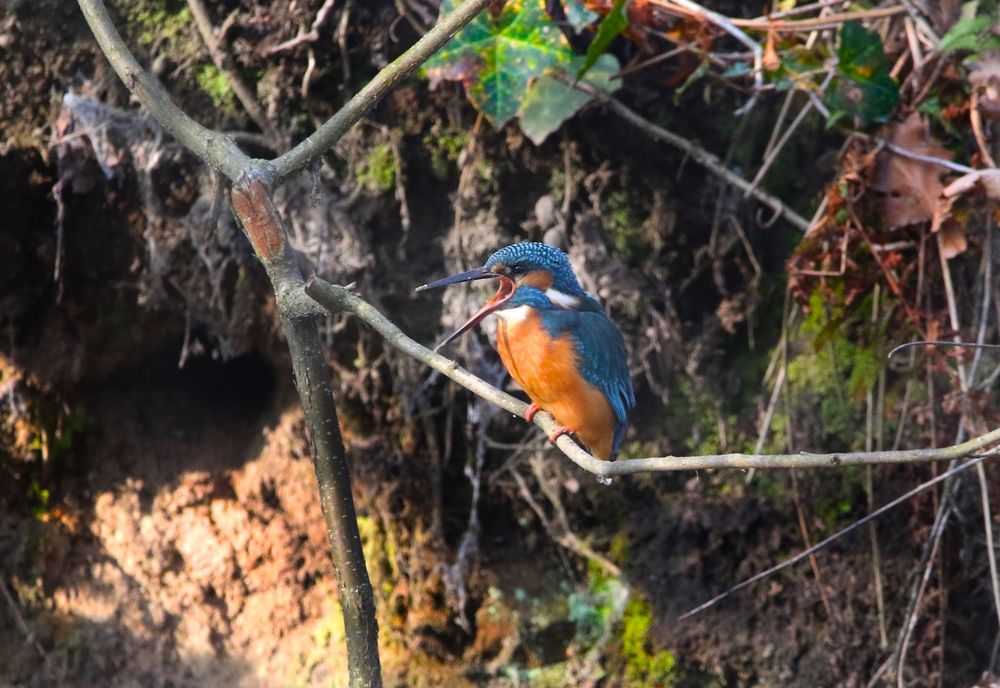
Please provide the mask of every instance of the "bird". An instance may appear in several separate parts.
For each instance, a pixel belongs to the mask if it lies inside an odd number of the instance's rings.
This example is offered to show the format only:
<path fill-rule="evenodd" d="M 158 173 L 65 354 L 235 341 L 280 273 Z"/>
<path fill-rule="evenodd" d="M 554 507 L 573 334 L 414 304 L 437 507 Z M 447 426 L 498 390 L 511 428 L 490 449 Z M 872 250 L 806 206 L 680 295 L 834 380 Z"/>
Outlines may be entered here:
<path fill-rule="evenodd" d="M 440 349 L 494 313 L 497 317 L 496 348 L 506 369 L 531 400 L 526 418 L 529 422 L 540 409 L 550 413 L 561 426 L 548 437 L 553 443 L 561 434 L 570 434 L 583 444 L 596 459 L 615 460 L 625 437 L 629 414 L 636 404 L 623 335 L 598 301 L 580 286 L 566 254 L 556 247 L 540 242 L 514 243 L 494 252 L 483 266 L 422 285 L 415 290 L 419 292 L 481 279 L 498 279 L 498 291 L 472 317 L 436 347 Z"/>

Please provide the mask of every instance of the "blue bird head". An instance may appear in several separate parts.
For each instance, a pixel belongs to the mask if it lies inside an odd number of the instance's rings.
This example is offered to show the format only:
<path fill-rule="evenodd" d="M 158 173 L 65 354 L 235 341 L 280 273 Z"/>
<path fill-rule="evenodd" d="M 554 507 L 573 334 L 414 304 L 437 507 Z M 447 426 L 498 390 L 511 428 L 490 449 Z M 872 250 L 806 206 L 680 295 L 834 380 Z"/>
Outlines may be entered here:
<path fill-rule="evenodd" d="M 422 291 L 468 281 L 492 278 L 500 281 L 498 292 L 488 302 L 459 329 L 437 347 L 440 348 L 478 323 L 488 315 L 502 309 L 524 304 L 514 301 L 516 294 L 520 300 L 528 299 L 539 304 L 534 307 L 575 307 L 583 302 L 593 302 L 576 279 L 566 254 L 553 246 L 538 242 L 524 242 L 507 246 L 493 253 L 483 266 L 426 284 L 415 290 Z"/>
<path fill-rule="evenodd" d="M 545 287 L 554 289 L 568 296 L 581 296 L 585 294 L 576 278 L 566 254 L 562 251 L 550 245 L 538 242 L 524 242 L 511 245 L 498 250 L 489 257 L 484 267 L 496 274 L 510 277 L 517 285 L 524 284 L 546 291 Z"/>

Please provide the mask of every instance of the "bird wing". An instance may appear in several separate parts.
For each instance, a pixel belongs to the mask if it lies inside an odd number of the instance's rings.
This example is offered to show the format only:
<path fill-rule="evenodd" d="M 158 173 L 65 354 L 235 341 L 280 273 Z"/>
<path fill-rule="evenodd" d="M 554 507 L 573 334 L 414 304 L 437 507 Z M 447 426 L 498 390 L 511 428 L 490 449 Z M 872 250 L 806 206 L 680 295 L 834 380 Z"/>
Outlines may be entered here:
<path fill-rule="evenodd" d="M 602 390 L 615 415 L 616 423 L 613 441 L 612 459 L 617 453 L 627 428 L 628 413 L 635 405 L 634 391 L 628 369 L 628 359 L 623 338 L 617 327 L 604 312 L 564 310 L 546 311 L 543 323 L 553 336 L 568 332 L 572 335 L 580 363 L 581 375 L 590 383 Z"/>

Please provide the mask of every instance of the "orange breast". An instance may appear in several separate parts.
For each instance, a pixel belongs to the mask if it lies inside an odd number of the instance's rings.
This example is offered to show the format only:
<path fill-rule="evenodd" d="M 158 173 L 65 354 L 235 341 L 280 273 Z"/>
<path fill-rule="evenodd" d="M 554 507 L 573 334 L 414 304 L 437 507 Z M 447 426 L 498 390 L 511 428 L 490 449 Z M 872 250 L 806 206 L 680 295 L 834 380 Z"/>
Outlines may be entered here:
<path fill-rule="evenodd" d="M 596 457 L 607 460 L 611 456 L 615 418 L 612 410 L 603 393 L 580 375 L 575 352 L 570 335 L 552 339 L 544 329 L 537 314 L 533 312 L 518 323 L 508 323 L 500 318 L 497 329 L 497 348 L 503 362 L 514 379 L 525 391 L 531 399 L 579 437 Z"/>

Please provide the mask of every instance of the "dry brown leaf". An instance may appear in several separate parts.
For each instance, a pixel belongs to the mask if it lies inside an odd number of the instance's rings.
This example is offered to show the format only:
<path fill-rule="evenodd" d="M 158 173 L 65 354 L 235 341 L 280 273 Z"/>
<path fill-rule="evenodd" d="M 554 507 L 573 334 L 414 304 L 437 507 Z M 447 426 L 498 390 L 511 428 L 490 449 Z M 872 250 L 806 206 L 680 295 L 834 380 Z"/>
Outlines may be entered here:
<path fill-rule="evenodd" d="M 889 151 L 884 151 L 877 157 L 877 167 L 873 188 L 886 194 L 883 204 L 883 211 L 888 228 L 893 229 L 920 222 L 932 221 L 931 231 L 937 231 L 946 216 L 950 205 L 942 205 L 941 193 L 943 188 L 941 178 L 946 170 L 937 165 L 908 158 Z M 912 113 L 908 118 L 894 127 L 891 139 L 892 144 L 916 154 L 951 159 L 951 153 L 946 149 L 931 135 L 925 122 L 918 113 Z"/>
<path fill-rule="evenodd" d="M 967 247 L 967 242 L 965 237 L 964 230 L 954 219 L 949 218 L 940 226 L 940 249 L 942 254 L 945 259 L 950 259 L 965 251 Z"/>

